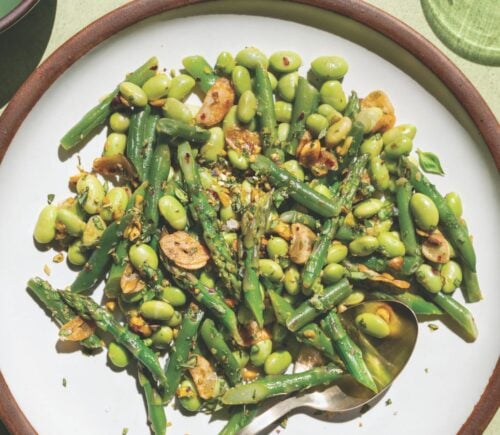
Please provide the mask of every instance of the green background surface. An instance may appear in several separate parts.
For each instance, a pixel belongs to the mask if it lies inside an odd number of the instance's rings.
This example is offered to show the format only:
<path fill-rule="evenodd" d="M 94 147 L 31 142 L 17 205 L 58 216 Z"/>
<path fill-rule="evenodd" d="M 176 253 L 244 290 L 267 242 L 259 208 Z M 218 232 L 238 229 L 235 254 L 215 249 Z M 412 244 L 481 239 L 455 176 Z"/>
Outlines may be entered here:
<path fill-rule="evenodd" d="M 63 43 L 82 28 L 112 10 L 128 2 L 127 0 L 41 0 L 39 5 L 26 17 L 14 27 L 0 35 L 0 56 L 2 60 L 0 71 L 0 114 L 12 95 L 38 64 L 46 58 Z M 498 119 L 500 112 L 500 68 L 490 67 L 473 63 L 460 57 L 447 48 L 434 34 L 426 21 L 419 0 L 365 0 L 369 3 L 385 11 L 399 19 L 420 33 L 435 45 L 458 66 L 479 91 Z M 489 435 L 500 434 L 500 410 L 484 434 Z M 0 433 L 7 431 L 0 426 Z"/>

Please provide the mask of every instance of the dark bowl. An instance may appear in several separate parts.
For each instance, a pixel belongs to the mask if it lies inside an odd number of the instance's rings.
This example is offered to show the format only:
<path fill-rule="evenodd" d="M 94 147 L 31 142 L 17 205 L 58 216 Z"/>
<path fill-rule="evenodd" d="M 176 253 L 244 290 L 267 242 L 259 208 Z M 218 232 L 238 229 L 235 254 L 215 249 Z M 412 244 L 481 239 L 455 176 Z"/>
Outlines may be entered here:
<path fill-rule="evenodd" d="M 22 18 L 37 4 L 39 0 L 21 0 L 20 3 L 7 13 L 6 15 L 0 16 L 0 33 L 12 26 Z"/>

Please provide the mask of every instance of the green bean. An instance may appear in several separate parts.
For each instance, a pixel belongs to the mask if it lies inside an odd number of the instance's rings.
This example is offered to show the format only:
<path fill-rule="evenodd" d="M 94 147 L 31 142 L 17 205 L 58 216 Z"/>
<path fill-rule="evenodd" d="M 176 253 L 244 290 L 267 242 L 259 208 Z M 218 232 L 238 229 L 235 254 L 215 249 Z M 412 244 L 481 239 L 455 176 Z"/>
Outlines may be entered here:
<path fill-rule="evenodd" d="M 118 93 L 118 88 L 117 88 L 96 106 L 90 110 L 82 117 L 80 121 L 76 124 L 65 134 L 61 140 L 61 145 L 65 150 L 69 150 L 83 143 L 87 142 L 94 132 L 106 122 L 112 111 L 111 104 Z M 158 61 L 156 57 L 153 57 L 131 74 L 127 76 L 126 80 L 131 83 L 142 86 L 144 82 L 153 76 L 158 67 Z"/>
<path fill-rule="evenodd" d="M 210 139 L 210 131 L 200 127 L 192 125 L 176 119 L 168 118 L 162 118 L 157 121 L 156 128 L 159 133 L 164 134 L 173 138 L 187 140 L 191 142 L 203 144 Z"/>
<path fill-rule="evenodd" d="M 255 74 L 255 89 L 258 102 L 258 108 L 257 112 L 261 137 L 265 147 L 270 148 L 276 145 L 277 140 L 276 119 L 276 115 L 272 89 L 270 81 L 266 71 L 261 65 L 256 67 Z"/>
<path fill-rule="evenodd" d="M 243 406 L 241 407 L 232 407 L 236 410 L 231 416 L 226 424 L 219 434 L 220 435 L 237 435 L 237 433 L 251 422 L 257 412 L 257 406 Z"/>
<path fill-rule="evenodd" d="M 398 211 L 398 215 L 401 237 L 404 244 L 406 253 L 411 256 L 420 257 L 420 249 L 417 242 L 413 221 L 410 210 L 410 200 L 413 187 L 409 181 L 405 179 L 400 179 L 397 183 L 398 186 L 396 194 Z"/>
<path fill-rule="evenodd" d="M 198 81 L 203 92 L 207 92 L 214 84 L 217 79 L 217 75 L 216 75 L 211 67 L 205 59 L 202 56 L 197 55 L 185 57 L 182 61 L 183 66 L 185 67 L 188 73 L 192 76 Z"/>
<path fill-rule="evenodd" d="M 333 347 L 332 342 L 328 336 L 314 323 L 310 323 L 299 330 L 295 333 L 295 336 L 299 342 L 311 346 L 319 351 L 329 359 L 334 362 L 338 361 L 337 355 Z"/>
<path fill-rule="evenodd" d="M 283 212 L 280 216 L 280 220 L 286 223 L 292 224 L 293 223 L 300 223 L 305 225 L 314 230 L 318 229 L 319 222 L 313 217 L 304 213 L 294 210 L 288 210 L 290 211 Z"/>
<path fill-rule="evenodd" d="M 344 116 L 351 117 L 349 118 L 354 119 L 360 110 L 360 102 L 356 92 L 352 91 L 347 103 L 347 105 L 344 111 Z"/>
<path fill-rule="evenodd" d="M 391 294 L 375 291 L 377 292 L 370 292 L 369 297 L 378 300 L 394 300 L 399 301 L 405 304 L 414 311 L 415 315 L 429 315 L 433 316 L 437 315 L 441 315 L 444 313 L 435 304 L 423 298 L 422 296 L 408 292 L 397 294 Z"/>
<path fill-rule="evenodd" d="M 155 435 L 165 435 L 166 433 L 167 424 L 163 402 L 161 396 L 151 383 L 145 373 L 144 374 L 140 365 L 138 368 L 138 381 L 143 390 L 146 403 L 149 424 L 150 424 L 152 431 Z"/>

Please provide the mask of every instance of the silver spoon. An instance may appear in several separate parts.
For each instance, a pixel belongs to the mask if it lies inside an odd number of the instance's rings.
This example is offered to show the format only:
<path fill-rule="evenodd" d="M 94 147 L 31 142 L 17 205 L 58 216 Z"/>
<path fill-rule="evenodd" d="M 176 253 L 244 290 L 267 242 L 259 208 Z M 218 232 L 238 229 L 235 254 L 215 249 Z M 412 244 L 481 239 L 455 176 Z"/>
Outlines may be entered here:
<path fill-rule="evenodd" d="M 379 389 L 377 395 L 361 386 L 350 376 L 337 384 L 322 390 L 316 390 L 280 400 L 261 412 L 251 423 L 240 431 L 238 435 L 256 435 L 291 411 L 300 408 L 306 408 L 346 415 L 355 411 L 365 405 L 376 402 L 381 398 L 404 367 L 409 359 L 414 349 L 418 333 L 418 321 L 412 310 L 402 303 L 394 301 L 370 301 L 349 308 L 341 314 L 342 319 L 350 336 L 363 351 L 366 363 Z M 354 320 L 358 313 L 367 311 L 374 312 L 383 305 L 390 307 L 395 315 L 392 321 L 397 332 L 393 332 L 391 327 L 391 334 L 383 339 L 376 339 L 364 334 L 355 326 Z M 294 372 L 306 371 L 311 366 L 296 363 Z"/>

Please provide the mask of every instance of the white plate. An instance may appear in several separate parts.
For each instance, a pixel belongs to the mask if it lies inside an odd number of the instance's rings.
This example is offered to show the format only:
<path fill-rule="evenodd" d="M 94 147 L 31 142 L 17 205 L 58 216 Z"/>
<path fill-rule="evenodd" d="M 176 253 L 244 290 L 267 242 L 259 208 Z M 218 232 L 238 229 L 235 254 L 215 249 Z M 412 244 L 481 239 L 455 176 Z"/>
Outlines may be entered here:
<path fill-rule="evenodd" d="M 76 156 L 62 162 L 58 154 L 58 140 L 66 130 L 131 70 L 150 56 L 157 55 L 165 68 L 179 68 L 183 56 L 200 53 L 213 63 L 221 50 L 237 51 L 247 45 L 255 45 L 269 54 L 278 49 L 291 49 L 301 53 L 305 65 L 320 54 L 337 54 L 346 58 L 351 68 L 343 84 L 347 92 L 354 88 L 362 96 L 375 89 L 385 89 L 395 106 L 398 122 L 417 124 L 416 147 L 438 153 L 447 177 L 432 177 L 442 192 L 457 191 L 461 194 L 469 227 L 473 234 L 478 257 L 478 272 L 486 301 L 469 306 L 476 319 L 480 333 L 476 343 L 466 343 L 444 326 L 432 333 L 423 323 L 414 356 L 386 397 L 393 401 L 389 407 L 382 402 L 359 419 L 343 422 L 326 422 L 307 415 L 295 416 L 288 421 L 287 434 L 317 433 L 368 434 L 456 434 L 480 397 L 499 355 L 498 331 L 500 327 L 498 279 L 500 195 L 496 170 L 486 146 L 476 143 L 458 121 L 422 86 L 392 64 L 362 47 L 326 31 L 285 20 L 245 15 L 210 15 L 166 20 L 166 14 L 129 28 L 101 44 L 67 70 L 44 95 L 28 116 L 11 144 L 0 168 L 1 239 L 0 252 L 1 275 L 0 310 L 0 368 L 14 396 L 30 422 L 40 434 L 119 434 L 126 426 L 131 434 L 148 434 L 144 404 L 132 376 L 109 369 L 104 352 L 97 356 L 85 357 L 79 352 L 67 352 L 57 342 L 57 329 L 26 291 L 26 282 L 30 277 L 43 274 L 44 263 L 53 270 L 49 280 L 56 286 L 63 287 L 72 281 L 73 274 L 64 263 L 55 265 L 51 260 L 55 252 L 39 252 L 33 244 L 32 231 L 39 211 L 46 202 L 47 194 L 54 193 L 58 202 L 70 195 L 67 185 L 68 177 L 76 172 Z M 169 406 L 167 410 L 171 434 L 216 433 L 223 425 L 222 420 L 209 423 L 208 415 L 186 418 Z M 94 157 L 101 153 L 104 132 L 79 153 L 85 167 L 89 168 Z M 323 13 L 317 10 L 304 18 L 308 20 Z M 62 386 L 62 378 L 67 378 L 67 387 Z"/>

